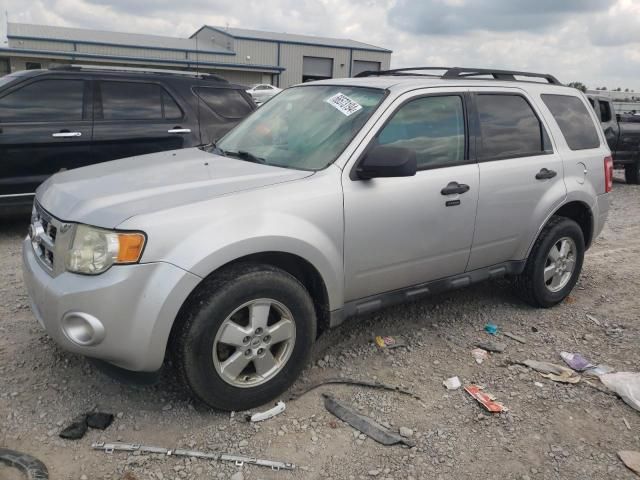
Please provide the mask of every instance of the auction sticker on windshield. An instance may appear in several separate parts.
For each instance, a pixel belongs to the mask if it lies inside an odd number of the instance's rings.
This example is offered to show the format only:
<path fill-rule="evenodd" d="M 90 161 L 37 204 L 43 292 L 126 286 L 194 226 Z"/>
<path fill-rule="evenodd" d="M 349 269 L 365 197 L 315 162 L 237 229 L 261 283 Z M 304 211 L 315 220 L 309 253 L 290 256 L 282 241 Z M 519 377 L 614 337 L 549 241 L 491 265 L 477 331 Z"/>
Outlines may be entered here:
<path fill-rule="evenodd" d="M 326 100 L 324 101 L 329 104 L 338 110 L 346 116 L 349 116 L 363 108 L 362 106 L 347 96 L 339 92 Z"/>

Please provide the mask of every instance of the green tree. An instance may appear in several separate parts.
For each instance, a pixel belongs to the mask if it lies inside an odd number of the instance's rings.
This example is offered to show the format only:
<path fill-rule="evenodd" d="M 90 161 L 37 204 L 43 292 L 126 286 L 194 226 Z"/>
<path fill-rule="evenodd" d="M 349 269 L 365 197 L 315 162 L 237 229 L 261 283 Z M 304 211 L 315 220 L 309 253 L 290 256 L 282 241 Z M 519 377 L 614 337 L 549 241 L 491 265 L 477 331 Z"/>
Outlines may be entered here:
<path fill-rule="evenodd" d="M 579 90 L 583 92 L 586 92 L 588 87 L 581 82 L 572 82 L 567 85 L 567 86 L 578 89 Z"/>

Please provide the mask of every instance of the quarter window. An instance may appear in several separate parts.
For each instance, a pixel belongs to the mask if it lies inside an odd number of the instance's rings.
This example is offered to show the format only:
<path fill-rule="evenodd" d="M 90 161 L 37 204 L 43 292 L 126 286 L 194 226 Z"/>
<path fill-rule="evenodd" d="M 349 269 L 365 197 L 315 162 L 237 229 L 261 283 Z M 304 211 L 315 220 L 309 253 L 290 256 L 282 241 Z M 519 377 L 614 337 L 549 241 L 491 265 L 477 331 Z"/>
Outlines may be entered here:
<path fill-rule="evenodd" d="M 104 120 L 146 120 L 177 119 L 182 117 L 182 112 L 174 100 L 160 85 L 154 84 L 127 82 L 101 82 L 100 86 L 102 102 L 102 112 Z"/>
<path fill-rule="evenodd" d="M 592 119 L 586 107 L 579 97 L 564 95 L 546 94 L 541 96 L 543 101 L 551 112 L 567 142 L 568 145 L 571 150 L 577 150 L 597 148 L 600 146 L 600 139 Z"/>
<path fill-rule="evenodd" d="M 0 123 L 21 122 L 74 121 L 83 120 L 84 80 L 55 80 L 51 79 L 34 82 L 0 98 Z"/>
<path fill-rule="evenodd" d="M 601 118 L 601 122 L 606 123 L 610 122 L 612 119 L 612 114 L 609 102 L 603 101 L 599 101 L 600 113 Z"/>
<path fill-rule="evenodd" d="M 416 151 L 418 169 L 432 168 L 458 164 L 463 162 L 465 158 L 465 133 L 464 110 L 461 96 L 432 96 L 414 100 L 401 107 L 378 135 L 376 142 L 380 145 L 400 147 Z"/>
<path fill-rule="evenodd" d="M 491 160 L 540 155 L 550 150 L 548 138 L 545 130 L 538 118 L 525 98 L 519 95 L 501 94 L 479 94 L 476 101 L 480 124 L 482 148 L 479 156 L 481 160 Z"/>
<path fill-rule="evenodd" d="M 231 119 L 240 119 L 245 117 L 252 111 L 252 107 L 248 102 L 238 91 L 231 89 L 224 89 L 203 87 L 195 89 L 198 95 L 210 109 L 220 116 Z"/>

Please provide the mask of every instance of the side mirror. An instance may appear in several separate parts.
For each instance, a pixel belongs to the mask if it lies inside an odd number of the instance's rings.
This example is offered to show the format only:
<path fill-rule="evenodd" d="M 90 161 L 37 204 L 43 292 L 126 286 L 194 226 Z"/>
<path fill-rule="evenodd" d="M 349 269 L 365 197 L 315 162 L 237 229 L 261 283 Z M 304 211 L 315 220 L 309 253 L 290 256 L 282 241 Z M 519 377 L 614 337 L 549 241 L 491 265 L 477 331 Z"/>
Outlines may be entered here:
<path fill-rule="evenodd" d="M 403 177 L 414 176 L 417 171 L 417 163 L 415 151 L 400 147 L 380 146 L 376 146 L 367 153 L 359 165 L 356 170 L 358 178 L 363 179 L 368 179 L 386 177 Z"/>

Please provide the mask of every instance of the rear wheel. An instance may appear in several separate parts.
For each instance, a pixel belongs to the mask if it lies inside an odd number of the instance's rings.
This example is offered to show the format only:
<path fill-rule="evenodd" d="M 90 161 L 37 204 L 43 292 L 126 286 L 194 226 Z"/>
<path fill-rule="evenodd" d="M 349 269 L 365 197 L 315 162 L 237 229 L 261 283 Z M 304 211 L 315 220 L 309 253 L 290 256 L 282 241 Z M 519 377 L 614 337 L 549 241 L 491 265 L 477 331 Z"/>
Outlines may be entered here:
<path fill-rule="evenodd" d="M 631 184 L 640 184 L 640 162 L 636 162 L 632 164 L 625 165 L 625 177 L 626 183 Z"/>
<path fill-rule="evenodd" d="M 313 302 L 303 285 L 288 273 L 267 265 L 250 265 L 244 264 L 229 269 L 211 279 L 200 288 L 184 315 L 175 346 L 178 367 L 185 381 L 197 398 L 212 407 L 225 410 L 245 410 L 265 404 L 285 391 L 295 380 L 308 361 L 316 330 L 316 318 Z"/>
<path fill-rule="evenodd" d="M 516 293 L 524 300 L 533 306 L 546 308 L 556 305 L 565 299 L 573 289 L 579 277 L 584 259 L 585 245 L 583 233 L 576 221 L 563 217 L 553 217 L 543 229 L 535 243 L 528 259 L 523 273 L 517 276 L 514 283 Z"/>

